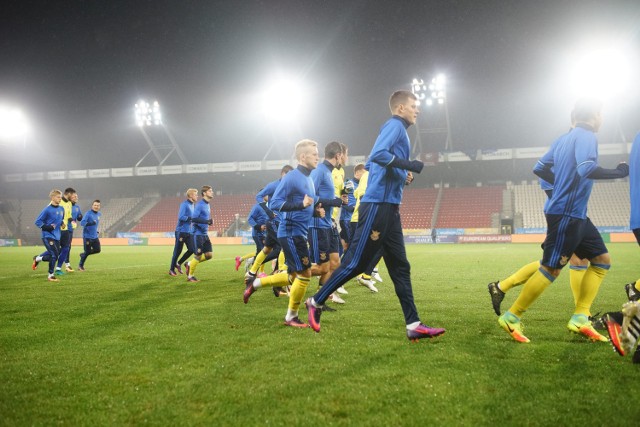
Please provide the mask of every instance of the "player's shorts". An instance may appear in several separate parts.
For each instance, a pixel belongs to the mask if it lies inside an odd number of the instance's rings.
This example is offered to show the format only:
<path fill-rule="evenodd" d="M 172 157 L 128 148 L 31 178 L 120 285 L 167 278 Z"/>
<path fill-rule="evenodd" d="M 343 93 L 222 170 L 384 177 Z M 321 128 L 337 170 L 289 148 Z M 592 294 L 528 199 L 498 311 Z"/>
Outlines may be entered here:
<path fill-rule="evenodd" d="M 340 232 L 339 234 L 341 239 L 345 241 L 347 243 L 349 243 L 351 239 L 351 225 L 350 227 L 351 221 L 341 220 L 340 223 Z"/>
<path fill-rule="evenodd" d="M 194 247 L 195 251 L 192 251 L 197 255 L 199 255 L 207 253 L 212 252 L 212 245 L 208 235 L 194 235 L 193 237 Z"/>
<path fill-rule="evenodd" d="M 257 232 L 254 227 L 252 231 L 252 237 L 256 246 L 256 253 L 260 252 L 263 248 L 266 234 L 264 231 Z"/>
<path fill-rule="evenodd" d="M 338 253 L 338 248 L 334 233 L 332 228 L 320 228 L 310 227 L 309 230 L 308 239 L 312 263 L 317 264 L 322 264 L 329 261 L 329 253 Z"/>
<path fill-rule="evenodd" d="M 96 254 L 101 252 L 101 247 L 100 240 L 97 238 L 93 239 L 85 238 L 83 239 L 84 251 L 86 255 L 92 254 Z"/>
<path fill-rule="evenodd" d="M 583 219 L 575 218 L 563 215 L 550 215 L 546 215 L 547 223 L 547 235 L 543 245 L 543 257 L 540 264 L 555 269 L 560 269 L 567 265 L 573 253 L 581 259 L 591 259 L 597 256 L 607 253 L 608 251 L 600 234 L 589 218 Z"/>
<path fill-rule="evenodd" d="M 191 233 L 181 232 L 176 231 L 175 233 L 176 243 L 180 243 L 180 242 L 184 243 L 189 251 L 194 252 L 193 247 L 194 241 L 193 236 Z"/>
<path fill-rule="evenodd" d="M 290 273 L 295 272 L 300 272 L 305 270 L 311 268 L 311 262 L 308 244 L 307 240 L 301 236 L 294 236 L 292 237 L 285 237 L 279 238 L 279 243 L 285 255 L 285 262 Z"/>
<path fill-rule="evenodd" d="M 637 228 L 632 230 L 636 239 L 636 240 L 640 246 L 640 228 Z"/>
<path fill-rule="evenodd" d="M 59 243 L 62 248 L 70 246 L 71 244 L 72 233 L 68 230 L 61 230 Z"/>
<path fill-rule="evenodd" d="M 266 224 L 266 232 L 265 236 L 264 245 L 271 248 L 277 247 L 279 244 L 279 240 L 277 236 L 278 227 L 280 223 L 274 220 L 269 220 Z"/>

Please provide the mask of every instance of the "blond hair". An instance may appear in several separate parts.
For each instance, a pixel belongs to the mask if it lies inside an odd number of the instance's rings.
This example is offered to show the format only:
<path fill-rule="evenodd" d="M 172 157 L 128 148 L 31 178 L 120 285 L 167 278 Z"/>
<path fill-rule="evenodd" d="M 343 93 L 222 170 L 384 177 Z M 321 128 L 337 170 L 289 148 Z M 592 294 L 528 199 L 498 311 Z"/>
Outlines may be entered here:
<path fill-rule="evenodd" d="M 296 144 L 295 149 L 295 155 L 297 160 L 300 160 L 302 154 L 306 154 L 309 148 L 312 147 L 317 147 L 317 142 L 309 139 L 303 139 Z"/>
<path fill-rule="evenodd" d="M 198 192 L 198 190 L 193 188 L 189 188 L 186 192 L 185 194 L 188 198 L 189 196 L 190 195 Z"/>
<path fill-rule="evenodd" d="M 49 196 L 51 198 L 55 196 L 56 195 L 62 195 L 62 191 L 57 189 L 54 189 L 50 191 Z"/>

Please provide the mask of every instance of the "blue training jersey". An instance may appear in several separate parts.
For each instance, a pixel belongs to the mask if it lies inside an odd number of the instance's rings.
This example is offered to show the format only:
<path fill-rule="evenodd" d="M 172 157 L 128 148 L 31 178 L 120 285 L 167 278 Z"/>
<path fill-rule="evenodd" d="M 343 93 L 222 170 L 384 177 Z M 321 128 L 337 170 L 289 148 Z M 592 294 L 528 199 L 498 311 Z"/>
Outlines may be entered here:
<path fill-rule="evenodd" d="M 80 223 L 83 227 L 83 238 L 88 239 L 97 239 L 99 234 L 98 232 L 99 222 L 102 214 L 93 210 L 89 210 L 84 216 Z"/>
<path fill-rule="evenodd" d="M 310 172 L 310 176 L 313 181 L 316 195 L 319 201 L 323 203 L 323 207 L 325 211 L 325 217 L 320 217 L 312 216 L 310 220 L 309 227 L 320 228 L 332 228 L 333 206 L 330 205 L 331 203 L 341 205 L 340 198 L 336 203 L 335 188 L 332 173 L 334 166 L 325 159 L 323 162 L 319 163 L 317 168 Z"/>
<path fill-rule="evenodd" d="M 60 240 L 61 232 L 61 226 L 63 225 L 64 213 L 64 209 L 61 205 L 55 206 L 49 203 L 42 211 L 36 219 L 34 224 L 43 231 L 41 235 L 43 239 L 49 239 Z"/>
<path fill-rule="evenodd" d="M 193 226 L 191 220 L 194 215 L 194 203 L 187 199 L 183 201 L 180 205 L 178 215 L 178 219 L 175 231 L 181 233 L 193 233 Z"/>
<path fill-rule="evenodd" d="M 252 208 L 248 216 L 247 221 L 252 227 L 260 226 L 265 225 L 270 218 L 269 217 L 260 203 L 256 203 Z"/>
<path fill-rule="evenodd" d="M 348 198 L 348 204 L 342 207 L 340 214 L 340 221 L 351 221 L 356 203 L 356 198 L 354 194 L 357 189 L 360 181 L 354 178 L 346 181 L 345 184 L 348 182 L 353 182 L 353 192 L 347 194 Z"/>
<path fill-rule="evenodd" d="M 553 193 L 545 208 L 545 214 L 551 214 L 564 215 L 576 218 L 585 219 L 587 215 L 587 206 L 594 180 L 586 177 L 598 167 L 598 146 L 595 134 L 587 125 L 579 124 L 572 130 L 555 141 L 548 152 L 537 162 L 534 171 L 539 171 L 553 167 L 555 178 L 553 185 Z"/>
<path fill-rule="evenodd" d="M 193 217 L 193 235 L 208 235 L 208 229 L 209 225 L 208 222 L 211 218 L 211 211 L 210 204 L 203 198 L 198 201 L 195 205 Z"/>
<path fill-rule="evenodd" d="M 307 239 L 309 222 L 314 212 L 314 205 L 303 207 L 304 196 L 307 195 L 317 201 L 314 185 L 310 175 L 310 170 L 298 164 L 298 167 L 285 175 L 282 179 L 273 196 L 271 206 L 274 211 L 279 211 L 282 217 L 278 229 L 278 238 L 286 237 L 301 236 Z"/>
<path fill-rule="evenodd" d="M 410 153 L 410 141 L 406 130 L 409 126 L 408 122 L 397 116 L 393 116 L 382 126 L 367 163 L 369 174 L 367 190 L 360 202 L 366 202 L 400 204 L 408 171 L 388 165 L 396 158 L 408 160 Z"/>
<path fill-rule="evenodd" d="M 629 168 L 630 198 L 631 205 L 630 218 L 630 225 L 631 231 L 640 227 L 640 133 L 638 133 L 633 142 L 629 160 Z"/>
<path fill-rule="evenodd" d="M 275 216 L 275 219 L 278 223 L 281 219 L 280 213 L 272 210 L 271 203 L 272 198 L 274 193 L 281 181 L 281 179 L 278 179 L 267 184 L 262 190 L 257 193 L 256 198 L 256 202 L 260 203 L 264 201 L 264 197 L 266 196 L 268 197 L 267 206 L 272 211 Z"/>
<path fill-rule="evenodd" d="M 76 204 L 78 203 L 72 203 L 72 213 L 71 220 L 76 223 L 76 228 L 77 226 L 77 222 L 80 220 L 77 218 L 82 216 L 82 214 L 81 209 L 79 205 Z M 73 231 L 73 224 L 69 224 L 69 230 Z"/>

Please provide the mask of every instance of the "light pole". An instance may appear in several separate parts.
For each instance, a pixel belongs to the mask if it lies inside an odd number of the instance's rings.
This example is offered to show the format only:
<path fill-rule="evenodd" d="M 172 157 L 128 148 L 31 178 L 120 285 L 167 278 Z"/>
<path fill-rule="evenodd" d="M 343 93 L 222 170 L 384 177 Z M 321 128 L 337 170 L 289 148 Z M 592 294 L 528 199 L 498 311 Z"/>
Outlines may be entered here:
<path fill-rule="evenodd" d="M 25 115 L 20 109 L 14 107 L 4 106 L 0 106 L 0 142 L 5 143 L 14 143 L 17 141 L 22 141 L 23 150 L 26 150 L 26 139 L 30 129 L 30 127 Z"/>
<path fill-rule="evenodd" d="M 411 89 L 418 99 L 418 102 L 422 110 L 422 114 L 431 114 L 427 121 L 427 126 L 422 127 L 416 122 L 417 134 L 417 141 L 416 148 L 422 151 L 422 139 L 421 134 L 439 135 L 441 140 L 444 135 L 444 150 L 453 151 L 453 143 L 451 135 L 451 131 L 446 90 L 446 76 L 443 74 L 439 74 L 428 82 L 418 78 L 414 78 L 411 84 Z M 444 124 L 435 120 L 435 116 L 439 108 L 443 109 L 444 115 Z"/>
<path fill-rule="evenodd" d="M 188 163 L 186 158 L 169 129 L 164 125 L 159 102 L 155 101 L 151 104 L 144 100 L 140 100 L 134 107 L 134 115 L 135 121 L 149 147 L 149 151 L 136 163 L 136 167 L 140 166 L 145 159 L 152 153 L 157 160 L 161 167 L 169 158 L 175 152 L 184 165 Z M 156 141 L 161 138 L 159 134 L 154 135 L 155 141 L 146 130 L 144 129 L 160 128 L 164 131 L 164 135 L 169 141 Z"/>

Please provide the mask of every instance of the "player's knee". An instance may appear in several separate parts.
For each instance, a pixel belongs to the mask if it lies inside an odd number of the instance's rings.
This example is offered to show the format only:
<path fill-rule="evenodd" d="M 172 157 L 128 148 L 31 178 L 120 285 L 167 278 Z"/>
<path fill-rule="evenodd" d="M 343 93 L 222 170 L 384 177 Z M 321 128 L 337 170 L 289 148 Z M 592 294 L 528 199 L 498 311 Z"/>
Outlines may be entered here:
<path fill-rule="evenodd" d="M 590 260 L 592 264 L 611 265 L 611 258 L 609 253 L 606 253 L 595 257 Z"/>
<path fill-rule="evenodd" d="M 210 252 L 208 252 L 204 254 L 206 260 L 210 260 L 211 259 L 213 254 Z"/>
<path fill-rule="evenodd" d="M 97 248 L 91 251 L 92 254 L 97 254 L 101 252 L 101 248 Z"/>

